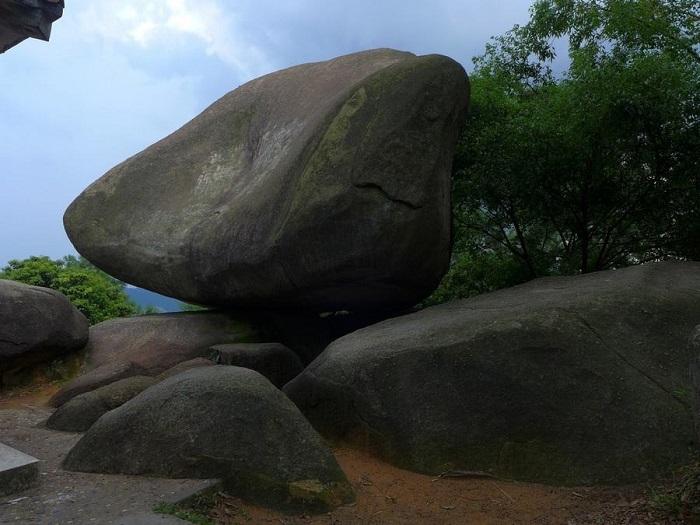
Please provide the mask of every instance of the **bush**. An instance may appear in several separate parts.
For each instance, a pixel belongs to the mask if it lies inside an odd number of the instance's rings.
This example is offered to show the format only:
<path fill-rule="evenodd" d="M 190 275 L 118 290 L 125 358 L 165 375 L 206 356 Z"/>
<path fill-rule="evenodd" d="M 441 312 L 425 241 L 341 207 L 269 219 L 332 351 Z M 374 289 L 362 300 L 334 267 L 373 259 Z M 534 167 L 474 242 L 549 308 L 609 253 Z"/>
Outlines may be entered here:
<path fill-rule="evenodd" d="M 92 325 L 112 318 L 132 315 L 140 312 L 138 306 L 130 300 L 124 290 L 124 284 L 98 269 L 82 257 L 67 256 L 56 261 L 45 256 L 34 256 L 24 260 L 13 260 L 0 271 L 0 278 L 53 289 L 63 293 L 88 319 Z"/>
<path fill-rule="evenodd" d="M 529 276 L 521 264 L 516 260 L 508 255 L 495 252 L 485 252 L 476 254 L 469 251 L 465 252 L 456 251 L 450 268 L 437 289 L 423 302 L 421 306 L 429 306 L 458 299 L 466 298 L 492 291 L 520 284 L 528 280 Z"/>

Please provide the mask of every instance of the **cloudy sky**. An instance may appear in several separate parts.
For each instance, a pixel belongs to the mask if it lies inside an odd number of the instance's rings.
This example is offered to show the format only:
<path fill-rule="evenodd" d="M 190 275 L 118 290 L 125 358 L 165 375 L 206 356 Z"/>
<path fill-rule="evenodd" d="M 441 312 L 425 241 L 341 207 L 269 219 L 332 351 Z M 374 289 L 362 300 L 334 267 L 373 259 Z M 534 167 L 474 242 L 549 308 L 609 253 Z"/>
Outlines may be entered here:
<path fill-rule="evenodd" d="M 62 213 L 70 202 L 90 183 L 114 165 L 175 130 L 223 94 L 251 78 L 295 64 L 326 59 L 364 49 L 390 47 L 421 54 L 439 53 L 451 56 L 470 69 L 472 56 L 481 53 L 488 38 L 527 20 L 529 0 L 297 0 L 67 0 L 63 18 L 55 23 L 50 44 L 30 39 L 0 56 L 0 267 L 10 259 L 42 254 L 57 257 L 74 252 L 62 228 Z"/>

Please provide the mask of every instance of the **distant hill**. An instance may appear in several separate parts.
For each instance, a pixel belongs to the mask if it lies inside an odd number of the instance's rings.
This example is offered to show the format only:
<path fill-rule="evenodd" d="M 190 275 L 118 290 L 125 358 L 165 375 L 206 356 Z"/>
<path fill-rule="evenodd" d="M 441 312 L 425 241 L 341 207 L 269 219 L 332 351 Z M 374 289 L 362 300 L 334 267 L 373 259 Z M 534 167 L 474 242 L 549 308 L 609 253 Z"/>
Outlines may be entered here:
<path fill-rule="evenodd" d="M 140 288 L 127 286 L 125 290 L 129 297 L 138 305 L 143 308 L 146 308 L 150 306 L 154 307 L 160 312 L 177 312 L 181 311 L 183 303 L 176 299 L 168 297 Z"/>

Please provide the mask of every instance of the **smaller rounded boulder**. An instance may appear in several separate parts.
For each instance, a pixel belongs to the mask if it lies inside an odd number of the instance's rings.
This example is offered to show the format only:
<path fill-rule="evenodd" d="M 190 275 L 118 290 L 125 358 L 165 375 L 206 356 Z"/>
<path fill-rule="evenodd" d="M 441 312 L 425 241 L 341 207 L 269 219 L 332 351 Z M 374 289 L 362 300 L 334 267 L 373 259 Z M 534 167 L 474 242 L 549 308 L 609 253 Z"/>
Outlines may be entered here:
<path fill-rule="evenodd" d="M 258 372 L 228 365 L 194 369 L 172 377 L 146 390 L 120 407 L 108 412 L 97 421 L 69 453 L 64 462 L 65 469 L 82 472 L 145 475 L 174 478 L 222 479 L 231 493 L 260 504 L 283 507 L 299 507 L 323 510 L 354 500 L 352 489 L 330 450 L 290 400 Z M 299 491 L 298 487 L 311 484 L 320 490 Z"/>
<path fill-rule="evenodd" d="M 88 321 L 70 302 L 63 294 L 47 288 L 32 286 L 8 280 L 0 280 L 0 388 L 2 387 L 4 374 L 9 370 L 25 368 L 83 348 L 88 341 Z"/>

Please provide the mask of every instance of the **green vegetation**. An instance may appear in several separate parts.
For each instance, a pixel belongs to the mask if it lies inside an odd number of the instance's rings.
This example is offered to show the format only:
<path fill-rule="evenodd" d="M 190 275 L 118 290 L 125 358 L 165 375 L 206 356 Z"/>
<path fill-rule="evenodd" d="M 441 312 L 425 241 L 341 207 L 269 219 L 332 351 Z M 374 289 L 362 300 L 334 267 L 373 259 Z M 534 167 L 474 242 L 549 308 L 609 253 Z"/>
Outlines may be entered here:
<path fill-rule="evenodd" d="M 537 0 L 532 7 L 530 21 L 489 42 L 483 55 L 474 59 L 471 112 L 456 155 L 454 184 L 455 252 L 450 272 L 428 303 L 440 302 L 517 284 L 539 276 L 584 273 L 669 258 L 700 259 L 700 104 L 700 4 L 695 0 Z M 567 61 L 558 60 L 558 48 L 568 49 Z"/>
<path fill-rule="evenodd" d="M 212 525 L 215 523 L 205 515 L 196 510 L 192 510 L 172 504 L 162 503 L 153 508 L 154 512 L 161 514 L 170 515 L 191 523 L 198 525 Z"/>
<path fill-rule="evenodd" d="M 225 493 L 220 492 L 217 485 L 176 504 L 160 503 L 153 508 L 154 512 L 173 516 L 197 525 L 212 525 L 217 521 L 217 517 L 223 508 L 227 523 L 234 525 L 250 522 L 252 518 L 245 509 L 231 502 Z"/>
<path fill-rule="evenodd" d="M 700 518 L 700 463 L 696 462 L 680 470 L 676 478 L 670 487 L 651 491 L 650 506 L 657 512 L 667 517 L 686 520 L 689 524 Z"/>
<path fill-rule="evenodd" d="M 205 311 L 209 309 L 208 307 L 189 303 L 186 303 L 182 302 L 180 306 L 181 311 L 186 312 L 190 312 Z"/>
<path fill-rule="evenodd" d="M 67 256 L 56 261 L 44 256 L 36 256 L 23 260 L 13 260 L 0 271 L 0 279 L 7 279 L 22 282 L 26 284 L 54 289 L 64 294 L 89 320 L 92 325 L 116 317 L 122 317 L 140 313 L 139 308 L 129 299 L 124 290 L 124 284 L 108 275 L 95 267 L 82 257 Z"/>

